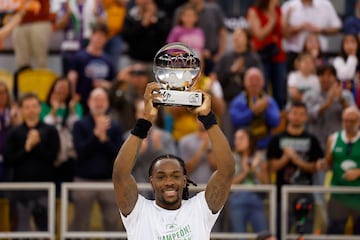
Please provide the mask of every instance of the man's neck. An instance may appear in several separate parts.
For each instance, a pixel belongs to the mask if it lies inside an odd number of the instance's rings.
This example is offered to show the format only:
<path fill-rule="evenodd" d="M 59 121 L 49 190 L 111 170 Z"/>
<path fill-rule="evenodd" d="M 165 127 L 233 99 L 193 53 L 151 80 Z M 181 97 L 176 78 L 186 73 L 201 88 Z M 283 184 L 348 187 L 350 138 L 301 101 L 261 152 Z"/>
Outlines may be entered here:
<path fill-rule="evenodd" d="M 352 142 L 353 139 L 357 137 L 358 133 L 357 131 L 351 132 L 345 131 L 345 133 L 346 137 L 349 142 Z"/>
<path fill-rule="evenodd" d="M 303 127 L 305 126 L 299 127 L 295 127 L 290 124 L 287 127 L 287 132 L 291 134 L 292 135 L 296 135 L 294 136 L 301 135 L 303 133 L 305 128 Z"/>
<path fill-rule="evenodd" d="M 25 120 L 25 123 L 27 127 L 32 128 L 36 126 L 37 124 L 38 126 L 39 120 L 37 119 L 35 120 Z"/>
<path fill-rule="evenodd" d="M 86 50 L 87 52 L 92 55 L 97 56 L 101 56 L 103 54 L 103 50 L 101 49 L 97 49 L 90 45 L 86 48 Z"/>

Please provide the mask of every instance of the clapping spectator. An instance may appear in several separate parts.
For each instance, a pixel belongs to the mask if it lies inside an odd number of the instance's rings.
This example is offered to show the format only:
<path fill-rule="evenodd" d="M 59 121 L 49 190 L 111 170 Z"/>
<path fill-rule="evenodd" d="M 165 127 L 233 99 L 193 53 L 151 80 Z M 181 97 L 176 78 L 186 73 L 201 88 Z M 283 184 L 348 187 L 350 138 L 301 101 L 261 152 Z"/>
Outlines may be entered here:
<path fill-rule="evenodd" d="M 341 20 L 337 14 L 331 1 L 315 0 L 294 0 L 290 1 L 286 1 L 282 6 L 282 12 L 284 19 L 286 32 L 284 42 L 284 48 L 287 53 L 287 72 L 290 72 L 294 70 L 294 62 L 298 55 L 302 50 L 307 35 L 313 33 L 319 34 L 319 37 L 322 51 L 328 51 L 328 41 L 326 36 L 333 35 L 339 32 L 342 26 Z"/>
<path fill-rule="evenodd" d="M 91 91 L 88 101 L 90 112 L 79 121 L 76 122 L 73 128 L 73 140 L 77 156 L 77 161 L 75 161 L 74 182 L 111 182 L 113 163 L 118 150 L 122 143 L 122 132 L 119 124 L 108 116 L 109 105 L 109 101 L 107 93 L 103 88 L 96 88 Z M 113 210 L 117 208 L 113 191 L 93 190 L 95 191 L 74 191 L 72 196 L 74 204 L 74 219 L 72 229 L 79 231 L 89 231 L 92 208 L 96 201 L 99 205 L 102 213 L 103 226 L 106 231 L 117 231 L 120 229 L 119 220 L 120 220 L 118 212 Z"/>
<path fill-rule="evenodd" d="M 257 141 L 257 148 L 264 150 L 266 148 L 271 136 L 271 130 L 279 125 L 280 121 L 280 111 L 278 106 L 274 99 L 263 91 L 264 81 L 264 77 L 260 69 L 254 68 L 250 68 L 245 74 L 245 90 L 236 96 L 230 105 L 229 111 L 233 127 L 233 129 L 244 128 L 249 128 L 252 133 L 255 137 Z"/>
<path fill-rule="evenodd" d="M 12 176 L 9 180 L 13 182 L 50 182 L 54 181 L 55 172 L 55 168 L 54 164 L 57 158 L 60 147 L 60 143 L 58 134 L 56 128 L 40 121 L 40 114 L 41 108 L 39 98 L 31 92 L 23 95 L 19 102 L 21 111 L 23 118 L 23 123 L 20 125 L 11 129 L 7 136 L 3 153 L 6 166 L 12 171 Z M 33 217 L 37 231 L 46 231 L 48 224 L 47 208 L 48 206 L 47 191 L 17 191 L 12 194 L 11 202 L 16 208 L 16 218 L 18 221 L 15 227 L 15 231 L 30 231 L 31 227 L 31 217 Z"/>
<path fill-rule="evenodd" d="M 70 81 L 66 78 L 58 78 L 51 87 L 46 102 L 42 103 L 41 107 L 40 120 L 48 124 L 55 126 L 58 132 L 60 139 L 60 151 L 57 159 L 55 162 L 56 171 L 55 180 L 57 188 L 57 192 L 59 195 L 62 182 L 69 182 L 73 181 L 73 174 L 74 170 L 73 166 L 76 159 L 76 154 L 73 143 L 72 134 L 73 125 L 82 117 L 82 108 L 79 102 L 79 96 L 72 93 L 72 89 Z"/>
<path fill-rule="evenodd" d="M 234 155 L 236 167 L 236 172 L 233 180 L 233 184 L 255 185 L 256 184 L 268 184 L 270 180 L 268 170 L 268 164 L 263 153 L 256 150 L 256 140 L 250 131 L 245 129 L 238 129 L 234 135 Z M 249 191 L 233 191 L 229 198 L 229 206 L 230 226 L 232 231 L 235 232 L 243 233 L 247 232 L 247 225 L 250 223 L 254 232 L 259 233 L 268 230 L 268 224 L 266 218 L 264 206 L 264 196 L 260 193 Z"/>

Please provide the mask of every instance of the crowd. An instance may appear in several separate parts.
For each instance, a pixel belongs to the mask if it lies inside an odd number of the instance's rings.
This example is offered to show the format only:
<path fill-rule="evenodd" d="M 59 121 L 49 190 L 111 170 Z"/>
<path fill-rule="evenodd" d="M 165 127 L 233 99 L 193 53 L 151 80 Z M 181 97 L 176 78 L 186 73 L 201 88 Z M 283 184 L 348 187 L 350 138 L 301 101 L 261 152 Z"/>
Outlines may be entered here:
<path fill-rule="evenodd" d="M 232 148 L 236 163 L 234 185 L 276 184 L 277 190 L 277 239 L 281 237 L 281 187 L 285 185 L 324 185 L 327 170 L 332 172 L 331 186 L 360 186 L 360 57 L 360 1 L 351 1 L 354 12 L 344 19 L 340 18 L 331 2 L 326 0 L 253 0 L 246 12 L 247 28 L 228 29 L 224 23 L 224 13 L 218 2 L 213 0 L 164 1 L 160 0 L 63 0 L 58 12 L 50 12 L 50 0 L 27 0 L 0 29 L 0 41 L 11 33 L 18 75 L 23 69 L 49 68 L 48 61 L 49 43 L 52 32 L 60 31 L 64 34 L 60 49 L 62 74 L 54 82 L 44 102 L 38 96 L 30 92 L 14 98 L 12 89 L 0 81 L 0 181 L 21 182 L 38 182 L 55 181 L 58 195 L 62 182 L 111 182 L 114 158 L 138 118 L 142 117 L 143 97 L 147 82 L 155 81 L 152 69 L 154 55 L 165 43 L 182 42 L 193 48 L 201 59 L 202 73 L 195 86 L 211 95 L 211 106 Z M 159 109 L 155 126 L 142 143 L 133 171 L 136 182 L 147 182 L 147 172 L 153 157 L 165 154 L 182 154 L 189 179 L 200 184 L 205 183 L 217 167 L 209 138 L 195 116 L 183 107 L 165 106 Z M 231 192 L 224 214 L 214 227 L 214 231 L 253 232 L 257 233 L 269 231 L 266 204 L 267 196 L 258 192 Z M 306 200 L 310 205 L 318 207 L 324 223 L 321 233 L 344 234 L 348 218 L 352 219 L 352 234 L 360 234 L 360 194 L 331 194 L 330 200 L 316 194 L 291 194 L 289 207 Z M 88 230 L 92 205 L 97 201 L 104 216 L 103 225 L 105 230 L 118 230 L 122 227 L 113 192 L 79 192 L 72 193 L 71 200 L 75 207 L 73 230 Z M 37 229 L 43 230 L 47 228 L 46 197 L 42 191 L 30 195 L 18 192 L 8 196 L 11 200 L 12 230 L 17 231 L 29 229 L 32 215 Z M 306 216 L 306 220 L 301 229 L 291 229 L 298 233 L 315 233 L 315 212 L 313 207 Z M 341 33 L 342 39 L 339 52 L 330 52 L 328 36 Z M 298 224 L 295 207 L 290 207 L 289 230 Z M 232 39 L 232 47 L 226 46 Z"/>

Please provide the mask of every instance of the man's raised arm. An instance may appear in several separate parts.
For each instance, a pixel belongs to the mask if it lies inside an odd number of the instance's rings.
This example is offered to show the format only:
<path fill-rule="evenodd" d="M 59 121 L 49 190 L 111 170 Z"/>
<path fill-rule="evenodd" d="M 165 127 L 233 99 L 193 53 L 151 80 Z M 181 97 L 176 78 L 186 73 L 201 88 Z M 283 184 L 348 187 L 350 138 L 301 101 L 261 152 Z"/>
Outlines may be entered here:
<path fill-rule="evenodd" d="M 131 174 L 140 147 L 143 139 L 146 137 L 152 122 L 157 114 L 157 109 L 152 105 L 152 99 L 157 96 L 152 94 L 154 90 L 160 90 L 158 83 L 152 82 L 147 85 L 144 96 L 144 102 L 145 106 L 144 111 L 144 118 L 137 120 L 135 127 L 122 146 L 114 163 L 113 172 L 113 182 L 118 206 L 123 215 L 128 216 L 135 206 L 138 196 L 138 191 L 137 184 L 134 178 Z"/>
<path fill-rule="evenodd" d="M 211 177 L 206 188 L 205 195 L 209 208 L 214 213 L 218 212 L 222 208 L 226 201 L 228 197 L 230 190 L 235 171 L 235 163 L 230 146 L 226 138 L 220 128 L 216 122 L 215 115 L 211 111 L 210 97 L 207 93 L 203 93 L 204 97 L 204 101 L 202 105 L 194 110 L 193 112 L 198 114 L 198 118 L 203 124 L 209 136 L 212 146 L 212 150 L 214 154 L 216 161 L 217 168 Z"/>

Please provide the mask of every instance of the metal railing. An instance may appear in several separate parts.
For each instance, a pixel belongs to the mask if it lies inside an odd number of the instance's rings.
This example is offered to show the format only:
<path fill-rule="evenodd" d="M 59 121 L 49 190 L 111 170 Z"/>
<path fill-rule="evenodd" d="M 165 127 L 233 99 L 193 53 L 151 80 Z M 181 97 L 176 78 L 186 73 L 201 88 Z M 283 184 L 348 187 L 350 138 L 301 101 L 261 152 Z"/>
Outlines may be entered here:
<path fill-rule="evenodd" d="M 67 238 L 102 238 L 106 239 L 113 238 L 119 238 L 126 239 L 126 232 L 94 231 L 90 232 L 70 231 L 68 228 L 68 222 L 69 193 L 70 191 L 83 190 L 89 191 L 96 190 L 113 190 L 113 184 L 108 182 L 100 183 L 95 183 L 73 182 L 71 183 L 63 183 L 61 191 L 61 229 L 60 236 L 61 240 L 65 240 Z M 269 194 L 269 223 L 271 232 L 275 232 L 276 225 L 276 187 L 273 185 L 233 185 L 231 191 L 240 191 L 263 192 Z M 240 233 L 218 232 L 213 232 L 210 238 L 225 239 L 253 238 L 257 237 L 255 233 Z M 145 183 L 143 184 L 138 184 L 139 191 L 152 191 L 150 184 Z M 197 192 L 205 189 L 206 185 L 204 184 L 200 184 L 196 187 L 190 187 L 190 191 Z"/>
<path fill-rule="evenodd" d="M 288 220 L 289 198 L 289 194 L 300 193 L 312 193 L 310 194 L 319 193 L 343 193 L 360 194 L 360 187 L 345 187 L 333 186 L 329 187 L 323 186 L 294 186 L 286 185 L 282 187 L 282 195 L 281 218 L 281 239 L 285 240 L 292 239 L 299 239 L 299 234 L 292 234 L 287 232 L 288 226 Z M 324 239 L 329 240 L 359 240 L 359 236 L 340 235 L 336 235 L 318 234 L 317 235 L 311 234 L 303 234 L 303 238 L 305 239 L 320 240 Z"/>
<path fill-rule="evenodd" d="M 48 195 L 48 205 L 47 212 L 48 216 L 47 231 L 29 231 L 7 232 L 0 232 L 0 239 L 10 238 L 45 238 L 53 240 L 55 239 L 55 205 L 56 201 L 55 196 L 55 187 L 54 183 L 48 182 L 50 183 L 31 183 L 27 182 L 21 183 L 23 182 L 11 183 L 7 182 L 5 183 L 0 183 L 0 191 L 32 191 L 36 190 L 47 191 Z"/>

